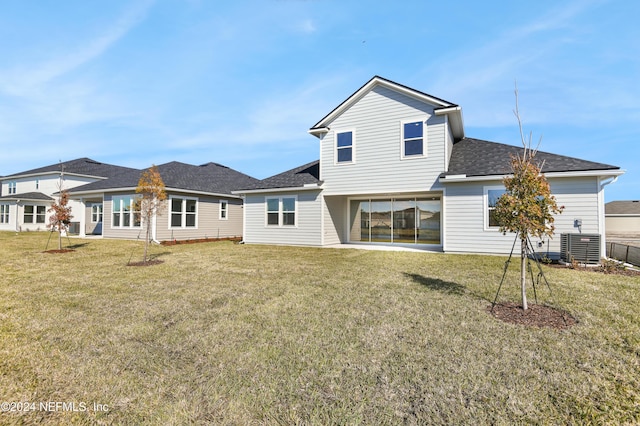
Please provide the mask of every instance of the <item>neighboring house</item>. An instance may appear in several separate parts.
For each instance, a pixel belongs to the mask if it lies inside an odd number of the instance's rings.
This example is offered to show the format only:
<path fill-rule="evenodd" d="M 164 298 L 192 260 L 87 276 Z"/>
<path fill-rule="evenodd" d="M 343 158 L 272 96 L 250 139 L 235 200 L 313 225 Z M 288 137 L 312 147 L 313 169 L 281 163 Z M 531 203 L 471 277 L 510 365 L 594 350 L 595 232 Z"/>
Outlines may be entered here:
<path fill-rule="evenodd" d="M 73 160 L 59 163 L 10 175 L 1 178 L 0 201 L 0 230 L 24 231 L 33 230 L 45 230 L 49 221 L 49 217 L 52 213 L 48 212 L 60 188 L 68 190 L 89 183 L 104 180 L 116 175 L 133 169 L 101 163 L 88 158 L 80 158 Z M 68 204 L 72 209 L 73 218 L 71 225 L 72 229 L 78 227 L 81 205 L 77 202 L 72 201 Z"/>
<path fill-rule="evenodd" d="M 222 165 L 214 163 L 208 163 L 198 166 L 177 162 L 171 162 L 157 166 L 166 188 L 167 196 L 166 207 L 163 212 L 152 219 L 152 238 L 157 241 L 212 238 L 242 237 L 243 233 L 242 197 L 231 193 L 232 188 L 256 184 L 256 179 Z M 80 218 L 80 235 L 93 234 L 100 234 L 105 237 L 131 239 L 144 238 L 143 225 L 133 209 L 134 201 L 137 196 L 135 192 L 142 170 L 128 170 L 109 179 L 77 187 L 70 191 L 71 197 L 83 206 Z"/>
<path fill-rule="evenodd" d="M 607 234 L 612 235 L 630 237 L 636 237 L 640 236 L 640 200 L 629 200 L 627 201 L 613 201 L 605 204 L 605 208 L 606 228 Z"/>
<path fill-rule="evenodd" d="M 397 244 L 454 252 L 509 253 L 514 243 L 515 234 L 502 235 L 491 215 L 495 200 L 505 191 L 501 179 L 510 172 L 510 155 L 522 152 L 519 147 L 469 138 L 465 136 L 461 108 L 457 105 L 380 77 L 376 76 L 313 126 L 308 132 L 319 139 L 320 160 L 237 189 L 236 193 L 245 196 L 244 223 L 244 242 L 250 243 L 324 246 L 347 243 L 370 244 Z M 560 205 L 565 207 L 563 214 L 556 217 L 556 234 L 581 232 L 601 234 L 604 254 L 604 187 L 623 173 L 618 167 L 539 151 L 537 159 L 544 160 L 543 170 Z M 559 257 L 561 239 L 557 238 L 537 240 L 533 244 L 552 257 Z"/>

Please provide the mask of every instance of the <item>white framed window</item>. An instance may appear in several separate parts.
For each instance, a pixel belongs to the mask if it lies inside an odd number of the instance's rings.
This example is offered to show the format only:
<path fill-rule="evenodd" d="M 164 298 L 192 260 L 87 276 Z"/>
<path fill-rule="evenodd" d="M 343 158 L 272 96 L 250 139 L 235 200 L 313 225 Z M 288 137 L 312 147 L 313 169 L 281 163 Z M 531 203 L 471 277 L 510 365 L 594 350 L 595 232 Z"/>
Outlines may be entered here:
<path fill-rule="evenodd" d="M 36 179 L 35 182 L 35 189 L 38 190 L 39 188 L 39 179 Z"/>
<path fill-rule="evenodd" d="M 33 224 L 33 223 L 40 224 L 44 224 L 46 220 L 46 206 L 26 205 L 25 204 L 23 214 L 23 222 Z"/>
<path fill-rule="evenodd" d="M 99 223 L 103 221 L 103 204 L 99 203 L 100 204 L 92 204 L 91 209 L 91 222 L 94 223 Z"/>
<path fill-rule="evenodd" d="M 483 196 L 485 209 L 484 220 L 484 230 L 497 230 L 499 227 L 498 221 L 496 219 L 494 214 L 497 201 L 502 195 L 506 193 L 506 189 L 502 186 L 487 186 L 483 188 L 484 193 Z"/>
<path fill-rule="evenodd" d="M 15 181 L 10 181 L 8 184 L 8 194 L 16 194 L 17 192 L 17 182 Z"/>
<path fill-rule="evenodd" d="M 228 218 L 228 201 L 226 200 L 220 200 L 219 205 L 219 219 L 222 220 L 227 220 Z"/>
<path fill-rule="evenodd" d="M 268 197 L 265 199 L 266 209 L 266 225 L 269 226 L 279 226 L 277 227 L 290 226 L 295 227 L 297 224 L 297 196 L 284 196 L 280 197 Z"/>
<path fill-rule="evenodd" d="M 401 152 L 402 158 L 418 158 L 427 156 L 426 131 L 426 125 L 424 120 L 421 119 L 401 121 Z"/>
<path fill-rule="evenodd" d="M 137 228 L 141 226 L 141 215 L 139 210 L 136 210 L 136 200 L 140 197 L 132 195 L 128 195 L 124 196 L 114 196 L 112 199 L 112 228 Z"/>
<path fill-rule="evenodd" d="M 198 220 L 197 214 L 198 208 L 198 198 L 182 197 L 172 197 L 169 198 L 170 211 L 169 228 L 197 228 Z"/>
<path fill-rule="evenodd" d="M 346 130 L 344 131 L 335 131 L 335 164 L 342 164 L 355 163 L 355 130 Z"/>
<path fill-rule="evenodd" d="M 0 204 L 0 224 L 8 224 L 10 216 L 9 215 L 9 211 L 10 205 L 8 204 Z"/>

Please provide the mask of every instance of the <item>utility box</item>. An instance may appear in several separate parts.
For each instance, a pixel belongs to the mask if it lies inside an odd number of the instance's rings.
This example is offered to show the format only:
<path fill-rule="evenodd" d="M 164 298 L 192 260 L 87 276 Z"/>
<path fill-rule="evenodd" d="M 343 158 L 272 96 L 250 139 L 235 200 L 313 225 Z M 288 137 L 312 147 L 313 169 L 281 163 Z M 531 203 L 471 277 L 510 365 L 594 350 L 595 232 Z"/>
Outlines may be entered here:
<path fill-rule="evenodd" d="M 573 260 L 583 263 L 588 263 L 599 264 L 601 257 L 601 234 L 596 234 L 565 233 L 561 235 L 561 259 L 566 262 L 570 262 Z"/>

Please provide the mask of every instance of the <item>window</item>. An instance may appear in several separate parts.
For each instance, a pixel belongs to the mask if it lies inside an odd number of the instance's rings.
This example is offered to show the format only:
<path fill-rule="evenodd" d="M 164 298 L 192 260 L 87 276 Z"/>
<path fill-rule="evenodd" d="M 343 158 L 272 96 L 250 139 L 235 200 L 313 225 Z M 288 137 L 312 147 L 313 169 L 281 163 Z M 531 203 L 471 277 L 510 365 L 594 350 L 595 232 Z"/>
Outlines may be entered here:
<path fill-rule="evenodd" d="M 0 204 L 0 223 L 3 223 L 8 224 L 9 222 L 9 204 Z"/>
<path fill-rule="evenodd" d="M 132 228 L 141 226 L 141 218 L 140 211 L 134 210 L 135 206 L 136 196 L 114 196 L 112 200 L 112 215 L 113 219 L 112 223 L 112 227 L 123 228 Z"/>
<path fill-rule="evenodd" d="M 398 198 L 350 200 L 350 232 L 349 239 L 353 242 L 414 244 L 441 244 L 441 201 L 439 196 L 420 198 Z"/>
<path fill-rule="evenodd" d="M 46 220 L 46 206 L 36 206 L 36 223 L 40 223 L 44 224 Z"/>
<path fill-rule="evenodd" d="M 228 202 L 225 200 L 220 200 L 220 204 L 219 217 L 220 220 L 226 220 L 228 217 Z"/>
<path fill-rule="evenodd" d="M 277 198 L 266 198 L 267 220 L 267 226 L 296 226 L 296 207 L 297 197 L 281 197 Z"/>
<path fill-rule="evenodd" d="M 35 182 L 35 189 L 38 190 L 39 188 L 39 179 L 36 179 Z"/>
<path fill-rule="evenodd" d="M 23 223 L 33 223 L 44 224 L 46 219 L 46 206 L 24 205 Z"/>
<path fill-rule="evenodd" d="M 341 132 L 336 134 L 336 163 L 348 163 L 353 162 L 353 158 L 354 136 L 352 131 L 345 132 Z"/>
<path fill-rule="evenodd" d="M 103 221 L 103 205 L 101 204 L 93 204 L 91 208 L 91 222 L 94 223 L 98 223 Z"/>
<path fill-rule="evenodd" d="M 485 228 L 495 228 L 499 227 L 499 223 L 495 217 L 495 209 L 498 199 L 507 191 L 502 187 L 489 187 L 485 189 L 487 211 L 487 215 L 485 219 L 486 224 Z"/>
<path fill-rule="evenodd" d="M 407 122 L 402 124 L 402 157 L 412 157 L 423 156 L 425 155 L 424 142 L 424 123 L 421 121 L 415 121 L 411 122 Z"/>
<path fill-rule="evenodd" d="M 17 182 L 13 181 L 12 181 L 8 183 L 8 194 L 16 194 L 17 192 Z"/>
<path fill-rule="evenodd" d="M 176 197 L 171 197 L 170 200 L 171 211 L 170 220 L 170 228 L 193 228 L 197 227 L 197 199 Z"/>

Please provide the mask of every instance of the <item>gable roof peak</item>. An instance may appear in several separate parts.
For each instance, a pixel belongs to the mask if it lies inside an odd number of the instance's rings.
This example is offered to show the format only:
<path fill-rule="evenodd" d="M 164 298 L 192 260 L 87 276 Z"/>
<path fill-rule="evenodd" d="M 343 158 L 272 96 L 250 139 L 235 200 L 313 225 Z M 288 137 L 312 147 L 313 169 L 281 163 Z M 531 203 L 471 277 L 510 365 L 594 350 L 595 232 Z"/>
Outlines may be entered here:
<path fill-rule="evenodd" d="M 371 79 L 308 130 L 309 133 L 317 137 L 329 131 L 329 125 L 337 117 L 377 87 L 381 86 L 428 104 L 434 105 L 434 113 L 437 115 L 449 115 L 453 133 L 456 140 L 461 140 L 464 136 L 464 132 L 461 108 L 456 104 L 395 82 L 375 74 Z"/>

